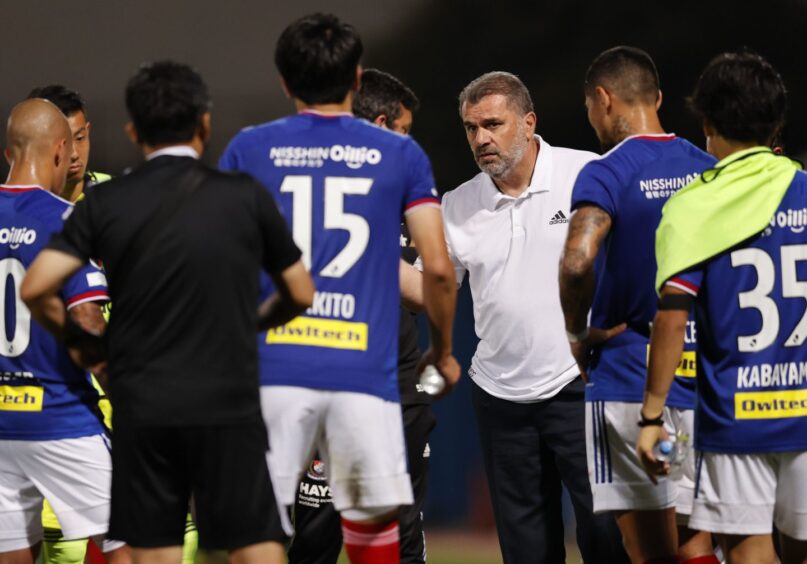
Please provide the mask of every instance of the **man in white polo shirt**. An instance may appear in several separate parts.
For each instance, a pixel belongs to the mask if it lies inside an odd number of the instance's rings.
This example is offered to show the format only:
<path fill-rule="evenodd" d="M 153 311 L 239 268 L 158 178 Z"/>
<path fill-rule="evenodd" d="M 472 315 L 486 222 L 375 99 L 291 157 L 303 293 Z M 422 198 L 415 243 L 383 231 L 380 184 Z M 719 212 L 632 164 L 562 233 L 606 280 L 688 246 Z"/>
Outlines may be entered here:
<path fill-rule="evenodd" d="M 467 138 L 481 173 L 444 196 L 443 209 L 446 238 L 459 285 L 467 270 L 474 304 L 475 330 L 480 340 L 469 373 L 474 383 L 473 400 L 504 563 L 565 562 L 561 501 L 562 483 L 567 486 L 576 512 L 578 544 L 586 562 L 624 562 L 621 540 L 612 517 L 593 517 L 591 494 L 586 467 L 584 401 L 584 385 L 568 345 L 558 294 L 558 262 L 567 231 L 572 187 L 579 171 L 595 154 L 552 146 L 535 134 L 536 117 L 530 95 L 523 83 L 511 73 L 491 72 L 472 81 L 459 95 L 460 111 Z"/>

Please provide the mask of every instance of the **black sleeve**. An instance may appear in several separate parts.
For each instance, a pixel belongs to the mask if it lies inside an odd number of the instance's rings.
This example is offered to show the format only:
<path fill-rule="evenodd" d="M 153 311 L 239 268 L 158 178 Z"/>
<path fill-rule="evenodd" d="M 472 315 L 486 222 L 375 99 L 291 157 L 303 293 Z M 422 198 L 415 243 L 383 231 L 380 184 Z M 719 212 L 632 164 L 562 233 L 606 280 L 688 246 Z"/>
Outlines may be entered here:
<path fill-rule="evenodd" d="M 91 217 L 91 210 L 93 197 L 91 195 L 76 204 L 65 223 L 61 232 L 54 234 L 46 248 L 63 252 L 76 257 L 86 263 L 92 257 L 96 256 L 95 250 Z"/>
<path fill-rule="evenodd" d="M 300 259 L 301 253 L 294 242 L 285 220 L 281 214 L 273 198 L 263 186 L 255 184 L 256 200 L 256 207 L 262 240 L 263 252 L 263 258 L 262 263 L 265 270 L 270 273 L 280 273 Z"/>

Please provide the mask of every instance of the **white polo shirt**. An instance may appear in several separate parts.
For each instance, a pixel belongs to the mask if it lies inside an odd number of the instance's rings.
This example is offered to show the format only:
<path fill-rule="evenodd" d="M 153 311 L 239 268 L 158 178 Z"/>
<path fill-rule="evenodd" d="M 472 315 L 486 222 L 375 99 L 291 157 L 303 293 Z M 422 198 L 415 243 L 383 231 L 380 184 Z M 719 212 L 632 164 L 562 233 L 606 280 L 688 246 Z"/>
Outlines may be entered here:
<path fill-rule="evenodd" d="M 469 373 L 474 382 L 492 396 L 516 402 L 531 402 L 550 398 L 580 374 L 567 341 L 559 294 L 558 274 L 559 258 L 567 235 L 572 190 L 577 174 L 586 163 L 597 156 L 593 153 L 551 146 L 536 135 L 540 147 L 530 185 L 518 198 L 502 194 L 487 174 L 482 173 L 443 196 L 442 208 L 449 253 L 460 285 L 467 270 L 474 305 L 475 331 L 480 340 Z"/>

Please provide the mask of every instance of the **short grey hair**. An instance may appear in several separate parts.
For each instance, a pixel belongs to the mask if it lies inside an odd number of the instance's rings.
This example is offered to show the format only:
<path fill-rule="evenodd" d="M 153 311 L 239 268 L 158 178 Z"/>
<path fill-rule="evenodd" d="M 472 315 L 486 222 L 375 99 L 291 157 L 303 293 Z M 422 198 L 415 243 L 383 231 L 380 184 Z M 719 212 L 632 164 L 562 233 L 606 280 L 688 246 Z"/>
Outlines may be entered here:
<path fill-rule="evenodd" d="M 470 82 L 461 92 L 459 96 L 459 110 L 461 116 L 464 103 L 476 104 L 483 98 L 490 95 L 504 95 L 512 107 L 524 115 L 534 111 L 533 103 L 529 91 L 521 80 L 514 74 L 502 71 L 494 71 L 482 75 Z"/>

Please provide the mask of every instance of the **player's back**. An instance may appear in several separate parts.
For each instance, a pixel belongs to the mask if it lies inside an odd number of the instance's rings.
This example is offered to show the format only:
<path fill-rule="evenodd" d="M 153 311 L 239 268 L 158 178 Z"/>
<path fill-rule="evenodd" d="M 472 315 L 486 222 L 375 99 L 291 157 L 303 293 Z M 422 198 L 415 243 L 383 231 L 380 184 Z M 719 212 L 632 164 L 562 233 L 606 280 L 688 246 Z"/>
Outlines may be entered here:
<path fill-rule="evenodd" d="M 798 171 L 769 226 L 764 232 L 707 261 L 705 265 L 671 279 L 699 292 L 695 307 L 699 336 L 699 373 L 698 434 L 696 438 L 700 449 L 724 452 L 769 452 L 807 449 L 807 310 L 807 174 Z"/>
<path fill-rule="evenodd" d="M 588 393 L 593 400 L 642 401 L 650 327 L 656 312 L 657 298 L 654 287 L 656 268 L 654 248 L 655 232 L 660 221 L 662 208 L 669 198 L 715 162 L 713 158 L 685 140 L 670 135 L 630 136 L 602 157 L 587 164 L 578 176 L 573 195 L 573 209 L 590 202 L 605 210 L 611 217 L 612 225 L 597 261 L 597 285 L 592 306 L 591 326 L 607 329 L 622 323 L 628 323 L 627 331 L 603 344 L 596 352 L 590 371 L 593 384 Z M 691 408 L 694 400 L 693 384 L 694 360 L 685 356 L 669 398 L 670 406 Z M 687 336 L 687 350 L 694 351 L 694 331 L 690 323 Z"/>
<path fill-rule="evenodd" d="M 72 210 L 71 204 L 38 187 L 0 187 L 0 275 L 3 281 L 4 292 L 1 300 L 4 324 L 0 331 L 0 438 L 35 440 L 71 438 L 100 433 L 104 430 L 97 415 L 97 394 L 90 381 L 89 374 L 72 363 L 65 348 L 32 318 L 29 310 L 20 299 L 20 286 L 28 267 L 53 234 L 61 229 L 64 217 Z M 67 282 L 62 297 L 69 306 L 106 296 L 106 283 L 100 271 L 85 269 Z"/>
<path fill-rule="evenodd" d="M 438 205 L 429 160 L 414 141 L 345 114 L 327 115 L 306 112 L 242 131 L 231 143 L 220 161 L 221 168 L 249 172 L 271 191 L 290 225 L 295 240 L 314 279 L 317 290 L 313 306 L 301 317 L 261 337 L 262 381 L 263 385 L 295 385 L 315 388 L 364 392 L 390 399 L 397 399 L 396 367 L 399 318 L 399 227 L 402 214 L 421 205 Z"/>

